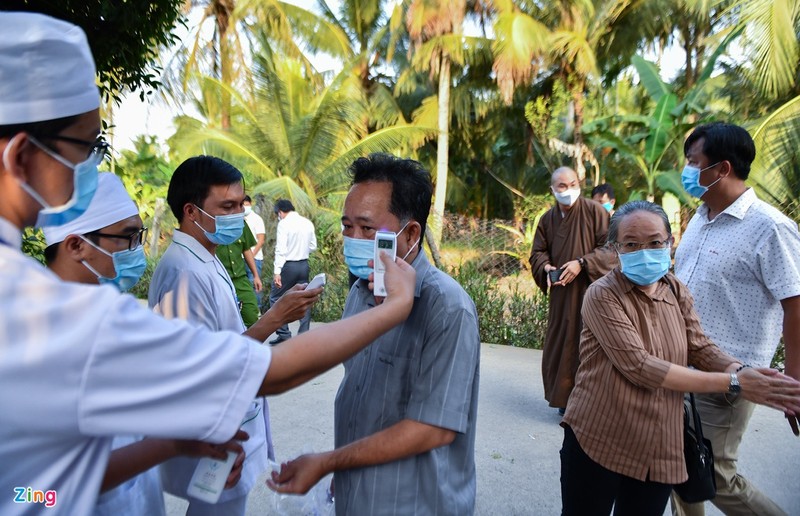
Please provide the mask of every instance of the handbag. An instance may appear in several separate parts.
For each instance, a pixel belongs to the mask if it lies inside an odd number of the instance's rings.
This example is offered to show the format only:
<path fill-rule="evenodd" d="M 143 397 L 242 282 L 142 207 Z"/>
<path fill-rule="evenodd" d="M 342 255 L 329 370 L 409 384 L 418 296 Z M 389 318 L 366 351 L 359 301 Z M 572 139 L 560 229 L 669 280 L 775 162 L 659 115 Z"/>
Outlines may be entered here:
<path fill-rule="evenodd" d="M 703 437 L 701 420 L 696 408 L 694 395 L 690 392 L 688 402 L 684 399 L 684 454 L 688 477 L 686 482 L 674 486 L 674 490 L 685 503 L 695 503 L 713 499 L 716 493 L 716 482 L 715 478 L 713 454 L 711 442 Z"/>

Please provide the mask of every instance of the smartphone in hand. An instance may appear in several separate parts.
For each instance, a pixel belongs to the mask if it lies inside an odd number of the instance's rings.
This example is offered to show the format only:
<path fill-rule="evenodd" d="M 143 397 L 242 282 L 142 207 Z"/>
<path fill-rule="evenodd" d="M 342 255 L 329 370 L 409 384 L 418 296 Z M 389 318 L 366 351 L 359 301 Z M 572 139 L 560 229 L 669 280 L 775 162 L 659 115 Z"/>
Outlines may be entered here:
<path fill-rule="evenodd" d="M 562 269 L 558 269 L 550 270 L 548 273 L 551 284 L 554 284 L 559 281 L 561 275 L 564 271 L 563 267 Z"/>
<path fill-rule="evenodd" d="M 324 286 L 326 283 L 326 273 L 319 273 L 308 283 L 305 289 L 313 289 Z"/>

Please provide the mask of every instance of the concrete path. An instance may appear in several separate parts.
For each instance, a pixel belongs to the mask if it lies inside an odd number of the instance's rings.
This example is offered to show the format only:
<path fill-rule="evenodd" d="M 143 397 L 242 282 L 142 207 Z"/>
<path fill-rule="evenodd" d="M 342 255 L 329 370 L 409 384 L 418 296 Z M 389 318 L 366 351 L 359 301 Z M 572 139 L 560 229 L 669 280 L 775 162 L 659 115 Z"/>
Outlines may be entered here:
<path fill-rule="evenodd" d="M 560 513 L 559 452 L 563 435 L 556 410 L 548 407 L 544 400 L 540 373 L 541 351 L 486 344 L 481 349 L 481 376 L 476 447 L 477 485 L 477 515 L 556 515 Z M 800 515 L 800 439 L 793 436 L 782 414 L 764 407 L 757 407 L 741 448 L 740 471 L 776 502 L 791 516 Z M 341 366 L 291 392 L 270 399 L 271 420 L 277 458 L 284 461 L 305 452 L 327 450 L 333 446 L 333 401 L 344 370 Z M 275 514 L 276 495 L 261 484 L 250 494 L 247 515 Z M 169 515 L 183 514 L 184 501 L 169 497 L 167 506 Z M 722 514 L 709 504 L 708 514 Z"/>

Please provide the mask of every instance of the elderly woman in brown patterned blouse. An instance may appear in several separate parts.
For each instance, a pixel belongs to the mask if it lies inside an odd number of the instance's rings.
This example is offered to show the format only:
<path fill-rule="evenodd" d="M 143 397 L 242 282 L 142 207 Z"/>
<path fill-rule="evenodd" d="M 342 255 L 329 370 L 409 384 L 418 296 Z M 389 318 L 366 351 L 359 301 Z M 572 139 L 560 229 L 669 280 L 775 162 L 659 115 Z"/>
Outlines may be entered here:
<path fill-rule="evenodd" d="M 773 370 L 751 368 L 723 352 L 703 334 L 690 293 L 678 279 L 669 273 L 672 238 L 668 217 L 659 206 L 642 200 L 626 204 L 614 214 L 609 228 L 608 243 L 618 251 L 621 265 L 589 287 L 582 306 L 583 327 L 580 346 L 580 365 L 562 424 L 566 432 L 561 453 L 562 515 L 610 514 L 613 506 L 615 515 L 662 515 L 673 486 L 688 479 L 683 453 L 683 392 L 725 392 L 790 413 L 800 412 L 800 383 Z"/>

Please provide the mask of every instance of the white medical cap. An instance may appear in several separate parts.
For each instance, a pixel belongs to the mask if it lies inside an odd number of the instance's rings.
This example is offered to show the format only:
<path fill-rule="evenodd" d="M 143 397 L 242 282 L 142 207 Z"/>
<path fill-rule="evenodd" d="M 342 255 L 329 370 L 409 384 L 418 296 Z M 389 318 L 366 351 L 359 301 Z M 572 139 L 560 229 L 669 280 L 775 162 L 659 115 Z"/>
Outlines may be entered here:
<path fill-rule="evenodd" d="M 99 230 L 128 218 L 139 214 L 138 210 L 120 179 L 112 173 L 105 172 L 99 174 L 97 190 L 87 210 L 80 216 L 68 224 L 57 226 L 47 226 L 42 228 L 48 246 L 54 244 L 62 242 L 68 235 L 81 235 Z"/>
<path fill-rule="evenodd" d="M 85 35 L 82 29 L 72 24 L 41 14 L 22 12 L 0 12 L 0 125 L 23 124 L 51 120 L 86 113 L 99 107 L 100 96 L 95 81 L 95 64 Z"/>

